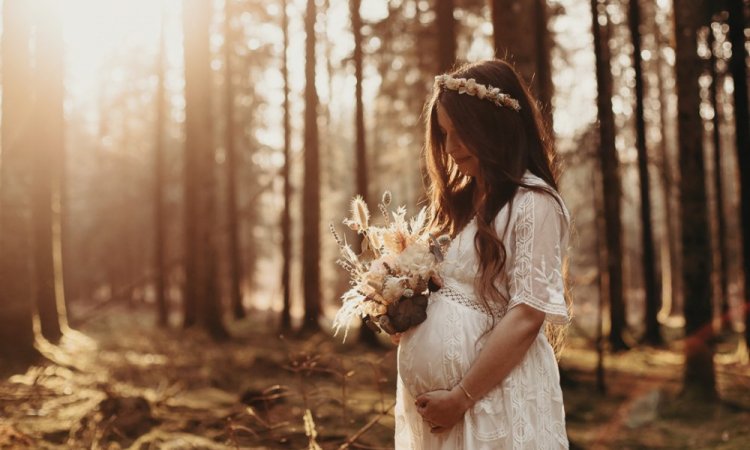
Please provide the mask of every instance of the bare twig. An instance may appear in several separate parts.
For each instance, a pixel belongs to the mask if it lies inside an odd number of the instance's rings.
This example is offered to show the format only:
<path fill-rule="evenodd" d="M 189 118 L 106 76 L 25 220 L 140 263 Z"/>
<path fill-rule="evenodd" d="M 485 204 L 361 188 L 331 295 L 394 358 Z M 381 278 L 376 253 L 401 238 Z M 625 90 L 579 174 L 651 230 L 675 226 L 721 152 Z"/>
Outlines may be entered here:
<path fill-rule="evenodd" d="M 395 405 L 394 401 L 388 408 L 380 413 L 372 419 L 365 425 L 356 432 L 351 436 L 342 444 L 338 448 L 338 450 L 344 450 L 349 448 L 353 446 L 354 442 L 370 429 L 377 423 L 382 419 L 382 417 L 386 416 Z"/>

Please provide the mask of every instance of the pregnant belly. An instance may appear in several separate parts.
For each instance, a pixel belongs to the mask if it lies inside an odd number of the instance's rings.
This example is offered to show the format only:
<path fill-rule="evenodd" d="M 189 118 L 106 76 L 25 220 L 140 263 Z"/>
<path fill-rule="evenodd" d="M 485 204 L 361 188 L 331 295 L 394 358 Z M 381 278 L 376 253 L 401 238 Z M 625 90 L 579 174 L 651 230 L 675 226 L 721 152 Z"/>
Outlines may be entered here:
<path fill-rule="evenodd" d="M 398 365 L 399 375 L 410 394 L 415 397 L 422 393 L 438 389 L 450 389 L 461 379 L 475 358 L 481 346 L 480 339 L 491 324 L 491 319 L 487 315 L 453 300 L 442 290 L 431 295 L 427 311 L 427 318 L 422 324 L 405 332 L 402 336 L 398 351 Z"/>

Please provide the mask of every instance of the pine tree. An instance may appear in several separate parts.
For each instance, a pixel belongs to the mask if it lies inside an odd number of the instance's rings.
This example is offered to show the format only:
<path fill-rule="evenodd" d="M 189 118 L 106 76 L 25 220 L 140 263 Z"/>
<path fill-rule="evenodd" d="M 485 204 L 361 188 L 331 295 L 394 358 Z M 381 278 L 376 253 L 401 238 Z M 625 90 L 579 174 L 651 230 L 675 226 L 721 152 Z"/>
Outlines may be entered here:
<path fill-rule="evenodd" d="M 2 64 L 2 150 L 0 164 L 0 305 L 0 359 L 11 361 L 28 361 L 38 353 L 34 348 L 33 309 L 31 223 L 32 132 L 35 124 L 32 119 L 31 57 L 30 53 L 31 15 L 29 2 L 5 1 L 3 5 L 2 50 L 3 61 L 13 61 L 13 64 Z"/>
<path fill-rule="evenodd" d="M 706 256 L 711 254 L 703 149 L 702 120 L 698 112 L 700 108 L 699 79 L 702 63 L 697 52 L 697 29 L 703 25 L 706 5 L 704 1 L 674 0 L 675 32 L 682 39 L 676 39 L 676 83 L 678 99 L 679 152 L 683 259 L 683 279 L 685 295 L 684 313 L 686 322 L 686 330 L 684 387 L 686 392 L 708 398 L 716 398 L 716 384 L 714 372 L 712 334 L 712 312 L 711 259 Z"/>
<path fill-rule="evenodd" d="M 657 279 L 651 208 L 651 194 L 649 174 L 649 161 L 646 138 L 646 127 L 644 115 L 644 78 L 641 51 L 641 12 L 639 0 L 630 0 L 629 7 L 629 25 L 633 47 L 633 62 L 635 73 L 635 97 L 636 143 L 638 155 L 638 167 L 640 186 L 642 237 L 642 257 L 646 310 L 646 324 L 645 341 L 653 345 L 661 345 L 663 341 L 657 316 L 660 308 L 660 296 Z"/>
<path fill-rule="evenodd" d="M 629 349 L 623 338 L 626 324 L 623 291 L 623 275 L 622 262 L 623 258 L 621 212 L 621 186 L 615 142 L 615 127 L 612 106 L 612 78 L 610 63 L 608 20 L 604 5 L 597 0 L 591 0 L 597 83 L 597 101 L 600 132 L 600 144 L 599 157 L 602 176 L 602 183 L 607 250 L 606 261 L 606 270 L 610 312 L 610 331 L 609 340 L 612 350 L 619 351 Z M 602 26 L 599 21 L 602 16 L 607 22 Z"/>
<path fill-rule="evenodd" d="M 287 0 L 282 0 L 282 29 L 283 35 L 282 72 L 284 96 L 283 104 L 284 154 L 284 164 L 282 169 L 284 202 L 281 220 L 282 248 L 282 269 L 281 280 L 283 292 L 283 304 L 280 329 L 288 332 L 291 328 L 291 281 L 290 277 L 291 255 L 291 226 L 290 213 L 291 203 L 290 154 L 291 131 L 289 95 L 288 50 L 289 46 L 289 29 L 287 9 Z"/>
<path fill-rule="evenodd" d="M 221 339 L 228 337 L 228 333 L 223 325 L 217 275 L 218 252 L 216 246 L 215 206 L 216 200 L 215 178 L 214 173 L 215 161 L 212 134 L 210 62 L 209 31 L 212 9 L 211 0 L 186 0 L 183 7 L 185 50 L 185 129 L 186 167 L 185 172 L 186 194 L 186 238 L 187 280 L 186 305 L 193 309 L 186 311 L 186 325 L 200 323 L 214 338 Z"/>
<path fill-rule="evenodd" d="M 306 83 L 305 87 L 304 176 L 303 199 L 303 259 L 304 331 L 316 331 L 320 329 L 319 320 L 321 313 L 320 268 L 320 179 L 319 142 L 317 118 L 318 97 L 315 82 L 315 71 L 316 59 L 315 54 L 316 38 L 315 33 L 316 11 L 315 0 L 308 0 L 305 17 L 306 45 L 305 75 Z"/>
<path fill-rule="evenodd" d="M 65 322 L 65 300 L 58 297 L 56 286 L 60 276 L 55 267 L 54 253 L 59 246 L 59 237 L 52 233 L 61 218 L 53 210 L 60 210 L 53 203 L 53 199 L 59 199 L 62 168 L 62 154 L 64 150 L 63 81 L 63 60 L 61 10 L 59 2 L 48 0 L 37 0 L 35 16 L 35 49 L 34 80 L 36 88 L 34 107 L 34 118 L 45 125 L 35 131 L 34 150 L 35 159 L 34 170 L 33 218 L 34 226 L 34 256 L 36 299 L 42 336 L 55 343 L 62 337 L 61 316 Z"/>

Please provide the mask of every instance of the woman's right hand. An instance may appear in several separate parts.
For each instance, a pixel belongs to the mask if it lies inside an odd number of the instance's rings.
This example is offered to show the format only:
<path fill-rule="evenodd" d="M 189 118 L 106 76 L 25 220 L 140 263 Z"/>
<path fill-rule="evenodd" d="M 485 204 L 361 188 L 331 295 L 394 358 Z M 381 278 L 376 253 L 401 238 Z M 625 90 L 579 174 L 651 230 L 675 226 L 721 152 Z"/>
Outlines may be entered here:
<path fill-rule="evenodd" d="M 395 333 L 390 335 L 391 342 L 395 345 L 399 345 L 401 338 L 402 333 Z"/>

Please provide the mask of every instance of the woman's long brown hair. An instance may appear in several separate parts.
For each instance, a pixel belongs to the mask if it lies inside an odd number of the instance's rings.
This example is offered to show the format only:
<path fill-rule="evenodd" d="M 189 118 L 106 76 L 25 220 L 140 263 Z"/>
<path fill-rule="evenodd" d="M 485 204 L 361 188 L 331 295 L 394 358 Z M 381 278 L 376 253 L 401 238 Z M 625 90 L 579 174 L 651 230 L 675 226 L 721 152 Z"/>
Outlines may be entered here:
<path fill-rule="evenodd" d="M 498 106 L 487 100 L 446 89 L 436 89 L 425 108 L 426 126 L 426 167 L 429 181 L 428 194 L 431 205 L 431 217 L 430 228 L 439 233 L 447 233 L 454 236 L 476 216 L 477 232 L 474 243 L 479 259 L 480 270 L 474 284 L 480 300 L 488 307 L 490 301 L 505 306 L 508 301 L 494 285 L 497 275 L 505 269 L 507 252 L 493 225 L 496 216 L 505 205 L 511 208 L 514 196 L 520 186 L 553 195 L 551 191 L 557 192 L 558 166 L 555 159 L 555 152 L 538 106 L 528 88 L 513 67 L 503 60 L 493 59 L 462 66 L 450 73 L 454 78 L 473 78 L 479 83 L 499 88 L 519 102 L 520 111 Z M 461 141 L 479 161 L 479 173 L 477 177 L 463 176 L 445 150 L 445 138 L 438 123 L 437 110 L 438 102 L 449 116 Z M 564 328 L 547 323 L 546 333 L 551 345 L 559 352 L 563 340 Z M 526 184 L 522 179 L 526 169 L 543 180 L 550 188 Z M 482 196 L 475 212 L 473 199 L 478 188 Z M 570 300 L 566 294 L 566 301 L 570 310 Z"/>

